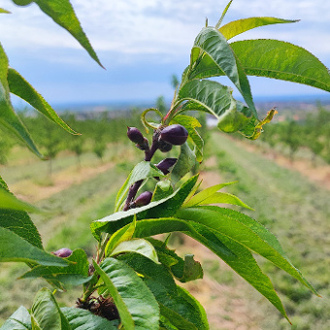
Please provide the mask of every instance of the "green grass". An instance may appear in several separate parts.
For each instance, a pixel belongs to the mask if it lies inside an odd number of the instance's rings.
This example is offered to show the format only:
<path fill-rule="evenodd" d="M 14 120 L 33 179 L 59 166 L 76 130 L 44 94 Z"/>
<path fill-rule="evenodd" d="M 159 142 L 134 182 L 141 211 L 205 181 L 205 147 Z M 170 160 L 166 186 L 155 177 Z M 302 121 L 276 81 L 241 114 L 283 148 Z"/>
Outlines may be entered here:
<path fill-rule="evenodd" d="M 1 176 L 9 186 L 10 185 L 23 180 L 33 180 L 40 183 L 42 185 L 50 181 L 49 176 L 49 160 L 42 161 L 36 157 L 26 153 L 26 150 L 20 147 L 18 147 L 13 150 L 11 157 L 13 161 L 9 161 L 10 166 L 2 166 L 1 171 Z M 65 152 L 61 152 L 56 158 L 52 160 L 52 173 L 54 176 L 58 172 L 70 167 L 77 167 L 78 165 L 76 156 L 71 153 Z M 82 166 L 92 166 L 99 162 L 95 154 L 89 152 L 81 154 L 80 159 Z M 119 144 L 115 146 L 110 145 L 105 154 L 104 159 L 105 162 L 110 161 L 117 155 L 115 153 L 123 151 L 123 145 Z"/>
<path fill-rule="evenodd" d="M 213 136 L 212 151 L 217 155 L 218 169 L 222 177 L 227 181 L 238 180 L 237 184 L 229 187 L 228 191 L 235 194 L 256 210 L 254 211 L 242 210 L 265 225 L 272 232 L 277 236 L 288 256 L 323 297 L 314 296 L 310 291 L 268 262 L 262 262 L 264 271 L 270 274 L 276 289 L 283 299 L 289 315 L 292 320 L 294 329 L 330 329 L 329 306 L 330 289 L 329 285 L 330 253 L 330 224 L 329 220 L 330 214 L 329 191 L 315 185 L 298 173 L 283 168 L 257 154 L 248 152 L 233 141 L 216 132 Z M 268 329 L 289 329 L 290 327 L 270 305 L 263 302 L 262 306 L 265 310 L 266 315 L 264 327 Z"/>

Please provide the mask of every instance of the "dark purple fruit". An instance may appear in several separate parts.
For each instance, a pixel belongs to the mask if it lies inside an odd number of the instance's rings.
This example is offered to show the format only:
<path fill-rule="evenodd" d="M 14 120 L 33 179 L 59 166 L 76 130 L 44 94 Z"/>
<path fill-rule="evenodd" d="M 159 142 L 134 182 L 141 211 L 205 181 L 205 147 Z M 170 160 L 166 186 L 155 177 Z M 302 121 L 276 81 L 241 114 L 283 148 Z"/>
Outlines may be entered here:
<path fill-rule="evenodd" d="M 169 173 L 169 169 L 177 162 L 177 158 L 167 158 L 155 165 L 155 166 L 166 175 L 167 174 Z"/>
<path fill-rule="evenodd" d="M 167 152 L 171 150 L 172 149 L 172 145 L 160 139 L 158 142 L 158 149 L 162 152 Z"/>
<path fill-rule="evenodd" d="M 181 145 L 185 143 L 188 137 L 188 132 L 184 126 L 178 124 L 174 124 L 169 126 L 168 126 L 162 130 L 160 136 L 160 140 L 164 141 L 172 145 Z"/>
<path fill-rule="evenodd" d="M 135 127 L 127 127 L 127 135 L 130 140 L 135 143 L 139 145 L 143 145 L 145 143 L 144 139 L 145 139 L 143 135 L 140 131 L 140 130 Z"/>
<path fill-rule="evenodd" d="M 147 139 L 145 137 L 143 143 L 137 143 L 136 146 L 138 148 L 141 150 L 148 150 L 149 148 L 149 144 Z"/>
<path fill-rule="evenodd" d="M 59 257 L 64 258 L 68 257 L 72 254 L 72 250 L 71 250 L 67 248 L 62 248 L 54 252 L 53 253 L 53 254 Z"/>
<path fill-rule="evenodd" d="M 145 191 L 138 196 L 134 202 L 133 202 L 136 207 L 138 207 L 146 205 L 150 203 L 152 196 L 152 192 L 148 191 Z"/>

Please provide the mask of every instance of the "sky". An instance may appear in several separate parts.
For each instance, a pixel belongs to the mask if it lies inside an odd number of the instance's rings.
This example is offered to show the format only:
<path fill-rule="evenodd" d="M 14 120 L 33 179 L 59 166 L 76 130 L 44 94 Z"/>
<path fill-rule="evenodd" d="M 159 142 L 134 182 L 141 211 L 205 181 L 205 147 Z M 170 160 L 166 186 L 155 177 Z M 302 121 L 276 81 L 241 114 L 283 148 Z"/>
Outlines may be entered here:
<path fill-rule="evenodd" d="M 0 41 L 9 58 L 10 65 L 22 74 L 46 99 L 51 104 L 82 103 L 102 103 L 118 101 L 151 101 L 162 95 L 169 100 L 173 97 L 173 89 L 170 83 L 171 75 L 176 74 L 179 78 L 189 62 L 190 51 L 196 36 L 203 27 L 207 17 L 210 25 L 215 25 L 228 1 L 226 0 L 114 0 L 71 0 L 72 4 L 83 28 L 106 70 L 96 64 L 69 33 L 57 25 L 34 4 L 24 7 L 18 7 L 9 0 L 0 0 L 0 7 L 9 10 L 11 14 L 0 14 Z M 270 16 L 289 19 L 301 19 L 298 23 L 276 25 L 254 29 L 232 40 L 263 38 L 271 38 L 287 41 L 306 48 L 319 58 L 326 66 L 330 68 L 330 1 L 322 0 L 234 0 L 227 14 L 224 22 L 254 16 Z M 303 96 L 307 95 L 324 96 L 329 94 L 318 89 L 301 85 L 269 79 L 250 77 L 252 93 L 256 97 L 275 97 L 284 95 Z M 223 79 L 224 85 L 229 82 Z"/>

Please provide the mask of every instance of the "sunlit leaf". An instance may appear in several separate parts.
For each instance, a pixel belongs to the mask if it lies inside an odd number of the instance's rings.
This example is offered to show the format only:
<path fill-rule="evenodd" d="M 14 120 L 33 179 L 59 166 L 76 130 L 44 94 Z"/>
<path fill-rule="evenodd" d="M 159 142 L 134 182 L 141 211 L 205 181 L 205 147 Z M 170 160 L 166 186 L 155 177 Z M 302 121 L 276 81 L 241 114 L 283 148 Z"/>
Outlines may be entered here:
<path fill-rule="evenodd" d="M 198 205 L 218 204 L 227 204 L 234 205 L 246 208 L 252 210 L 254 210 L 242 201 L 236 196 L 229 193 L 217 192 L 207 198 L 202 202 Z"/>
<path fill-rule="evenodd" d="M 218 30 L 219 29 L 226 14 L 229 9 L 229 6 L 230 8 L 232 2 L 234 1 L 232 0 L 230 0 L 223 11 L 221 16 L 220 18 L 215 26 Z"/>
<path fill-rule="evenodd" d="M 230 22 L 219 28 L 219 30 L 226 39 L 228 40 L 238 35 L 247 31 L 258 27 L 272 24 L 289 23 L 294 23 L 299 20 L 290 20 L 282 19 L 271 17 L 251 17 L 249 18 L 241 19 Z"/>
<path fill-rule="evenodd" d="M 116 248 L 112 250 L 110 256 L 115 256 L 124 253 L 128 253 L 132 252 L 135 253 L 140 254 L 151 260 L 156 263 L 159 263 L 157 254 L 152 244 L 149 242 L 143 239 L 134 239 L 132 240 L 124 241 L 119 244 L 118 244 Z"/>
<path fill-rule="evenodd" d="M 305 49 L 286 42 L 275 40 L 251 40 L 239 41 L 229 44 L 237 56 L 247 74 L 262 77 L 266 77 L 300 83 L 325 90 L 330 92 L 330 77 L 329 70 L 313 55 Z"/>
<path fill-rule="evenodd" d="M 208 198 L 217 192 L 221 189 L 225 187 L 233 184 L 237 182 L 228 182 L 230 183 L 225 183 L 219 184 L 209 187 L 206 188 L 202 190 L 193 196 L 182 205 L 182 207 L 190 207 L 198 205 L 202 203 Z"/>
<path fill-rule="evenodd" d="M 114 233 L 110 237 L 105 249 L 105 255 L 109 257 L 110 254 L 120 243 L 131 239 L 134 233 L 136 225 L 136 216 L 134 216 L 132 223 L 131 222 L 129 226 L 120 228 Z"/>

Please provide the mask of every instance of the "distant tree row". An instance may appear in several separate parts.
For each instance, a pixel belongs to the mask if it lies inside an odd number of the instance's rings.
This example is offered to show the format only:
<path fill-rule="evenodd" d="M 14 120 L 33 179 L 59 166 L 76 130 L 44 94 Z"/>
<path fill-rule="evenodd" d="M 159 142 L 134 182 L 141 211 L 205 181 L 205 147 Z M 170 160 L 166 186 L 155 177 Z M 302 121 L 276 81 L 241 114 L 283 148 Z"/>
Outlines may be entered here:
<path fill-rule="evenodd" d="M 139 109 L 132 109 L 131 111 L 94 113 L 86 114 L 67 112 L 61 115 L 65 122 L 72 128 L 81 135 L 64 134 L 60 128 L 41 114 L 31 114 L 27 111 L 20 112 L 20 116 L 23 122 L 27 127 L 43 155 L 49 159 L 49 171 L 52 172 L 52 160 L 57 156 L 60 151 L 66 150 L 70 151 L 76 155 L 78 167 L 80 164 L 80 157 L 85 152 L 92 151 L 102 162 L 106 149 L 109 144 L 119 142 L 127 138 L 125 128 L 127 125 L 141 127 L 141 123 L 138 115 Z M 2 136 L 5 134 L 0 134 L 0 164 L 6 164 L 8 155 L 11 148 L 19 143 L 14 137 Z"/>
<path fill-rule="evenodd" d="M 279 144 L 288 149 L 290 159 L 293 160 L 298 150 L 303 148 L 309 150 L 311 154 L 313 164 L 315 164 L 317 157 L 321 158 L 330 164 L 330 112 L 320 105 L 319 104 L 317 114 L 308 114 L 305 120 L 301 121 L 296 121 L 292 119 L 277 123 L 267 125 L 265 131 L 261 136 L 261 140 L 267 143 L 272 148 Z"/>

